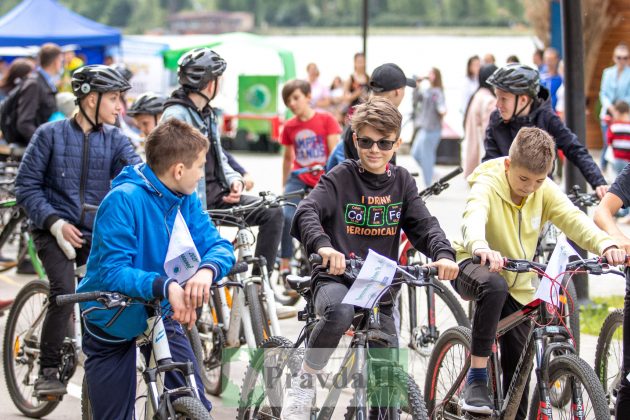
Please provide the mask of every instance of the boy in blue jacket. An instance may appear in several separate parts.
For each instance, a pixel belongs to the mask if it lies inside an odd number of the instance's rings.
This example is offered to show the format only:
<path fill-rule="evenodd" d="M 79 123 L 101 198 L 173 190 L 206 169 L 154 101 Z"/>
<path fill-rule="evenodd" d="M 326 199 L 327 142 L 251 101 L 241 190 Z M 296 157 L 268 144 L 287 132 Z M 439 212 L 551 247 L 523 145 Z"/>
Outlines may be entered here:
<path fill-rule="evenodd" d="M 127 167 L 114 179 L 111 192 L 103 200 L 96 217 L 92 251 L 88 260 L 87 274 L 76 292 L 113 291 L 147 300 L 164 299 L 163 306 L 170 304 L 172 315 L 165 314 L 164 323 L 173 360 L 177 362 L 191 361 L 195 364 L 196 380 L 201 400 L 211 410 L 211 404 L 205 397 L 195 358 L 181 324 L 192 325 L 196 319 L 196 309 L 208 300 L 212 282 L 224 277 L 235 261 L 231 244 L 221 237 L 203 210 L 195 191 L 198 181 L 202 178 L 209 141 L 191 126 L 174 118 L 155 128 L 147 138 L 146 147 L 147 163 Z M 85 332 L 83 338 L 83 350 L 87 356 L 85 371 L 94 418 L 121 419 L 133 418 L 136 384 L 136 337 L 146 330 L 148 316 L 145 306 L 133 305 L 126 308 L 111 326 L 107 325 L 117 310 L 95 310 L 85 317 Z M 199 260 L 190 271 L 177 274 L 169 269 L 167 254 L 172 238 L 186 237 L 189 231 L 192 241 L 189 245 Z M 166 373 L 165 386 L 170 389 L 185 385 L 184 379 L 180 374 Z M 81 305 L 84 310 L 99 303 L 91 302 Z M 179 283 L 188 280 L 183 288 Z"/>

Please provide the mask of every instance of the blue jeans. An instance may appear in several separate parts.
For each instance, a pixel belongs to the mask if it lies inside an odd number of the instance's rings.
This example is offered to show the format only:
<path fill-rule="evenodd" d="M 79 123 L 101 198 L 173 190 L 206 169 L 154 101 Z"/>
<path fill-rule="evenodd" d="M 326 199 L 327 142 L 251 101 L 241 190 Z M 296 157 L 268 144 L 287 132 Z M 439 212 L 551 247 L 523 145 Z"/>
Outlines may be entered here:
<path fill-rule="evenodd" d="M 290 234 L 292 220 L 296 211 L 296 206 L 283 206 L 284 218 L 284 224 L 282 233 L 280 257 L 287 259 L 293 257 L 293 245 L 292 238 Z M 290 175 L 290 176 L 285 185 L 284 194 L 308 188 L 306 184 L 299 179 L 296 175 Z M 294 204 L 298 205 L 301 199 L 296 198 L 289 200 Z"/>
<path fill-rule="evenodd" d="M 433 130 L 426 130 L 421 128 L 416 135 L 411 151 L 412 156 L 421 167 L 426 186 L 431 185 L 433 176 L 436 157 L 436 153 L 441 137 L 441 129 Z"/>
<path fill-rule="evenodd" d="M 134 412 L 136 396 L 136 340 L 120 343 L 108 343 L 95 338 L 88 333 L 83 333 L 83 350 L 87 357 L 85 369 L 93 417 L 97 419 L 116 419 L 125 420 L 134 418 Z M 199 369 L 190 344 L 180 323 L 168 317 L 163 320 L 173 361 L 178 362 L 192 361 L 195 367 L 195 376 L 200 400 L 209 411 L 212 407 L 211 403 L 207 400 L 199 373 Z M 178 372 L 166 372 L 164 385 L 168 389 L 173 389 L 185 385 L 184 377 Z M 148 361 L 148 348 L 142 347 L 142 352 Z"/>

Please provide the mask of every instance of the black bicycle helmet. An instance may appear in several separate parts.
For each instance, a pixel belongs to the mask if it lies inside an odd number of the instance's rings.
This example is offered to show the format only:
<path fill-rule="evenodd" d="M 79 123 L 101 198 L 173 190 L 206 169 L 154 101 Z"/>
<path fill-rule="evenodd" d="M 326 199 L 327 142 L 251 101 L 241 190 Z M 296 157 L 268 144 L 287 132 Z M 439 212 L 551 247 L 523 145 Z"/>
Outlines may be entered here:
<path fill-rule="evenodd" d="M 539 81 L 539 72 L 532 68 L 519 63 L 513 63 L 498 69 L 487 79 L 487 83 L 494 87 L 511 93 L 517 95 L 526 95 L 533 99 L 537 97 L 540 88 Z"/>
<path fill-rule="evenodd" d="M 163 112 L 164 104 L 166 100 L 166 97 L 152 92 L 146 92 L 138 97 L 127 111 L 127 115 L 132 116 L 143 114 L 157 115 Z"/>
<path fill-rule="evenodd" d="M 112 68 L 117 71 L 128 81 L 130 81 L 133 76 L 133 72 L 129 69 L 127 65 L 123 63 L 116 63 L 109 66 Z"/>
<path fill-rule="evenodd" d="M 92 92 L 104 93 L 114 91 L 125 92 L 131 88 L 129 82 L 117 71 L 109 66 L 101 65 L 87 65 L 76 70 L 73 74 L 71 84 L 73 92 L 79 100 Z"/>
<path fill-rule="evenodd" d="M 178 62 L 178 80 L 180 85 L 191 90 L 201 90 L 212 80 L 216 79 L 223 74 L 227 65 L 225 61 L 215 52 L 208 48 L 196 48 L 181 56 Z"/>

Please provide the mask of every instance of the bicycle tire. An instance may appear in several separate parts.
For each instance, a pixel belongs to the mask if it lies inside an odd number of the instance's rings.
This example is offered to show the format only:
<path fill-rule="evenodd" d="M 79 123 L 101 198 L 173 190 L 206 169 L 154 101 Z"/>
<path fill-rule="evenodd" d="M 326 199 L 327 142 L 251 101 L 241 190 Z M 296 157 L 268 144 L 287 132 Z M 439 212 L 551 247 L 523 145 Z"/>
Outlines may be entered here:
<path fill-rule="evenodd" d="M 254 354 L 246 370 L 239 398 L 237 414 L 237 420 L 247 420 L 260 418 L 259 415 L 266 411 L 270 417 L 279 418 L 282 410 L 282 400 L 272 400 L 269 405 L 262 405 L 268 395 L 265 386 L 269 384 L 264 377 L 265 367 L 270 367 L 269 363 L 275 363 L 276 368 L 281 370 L 277 378 L 280 380 L 272 384 L 274 394 L 271 398 L 279 397 L 284 394 L 284 389 L 280 389 L 285 382 L 283 372 L 287 366 L 291 355 L 299 350 L 294 348 L 293 343 L 284 337 L 272 336 L 261 345 Z M 261 394 L 258 378 L 261 373 L 263 373 L 263 391 Z"/>
<path fill-rule="evenodd" d="M 40 401 L 33 397 L 34 380 L 39 372 L 39 365 L 38 352 L 34 355 L 24 353 L 25 340 L 20 335 L 20 331 L 25 332 L 32 324 L 46 304 L 48 299 L 50 289 L 48 281 L 34 280 L 25 285 L 17 295 L 8 316 L 3 343 L 3 367 L 8 391 L 11 399 L 20 412 L 28 417 L 39 418 L 47 415 L 55 409 L 60 401 Z M 35 337 L 30 337 L 32 345 L 38 350 L 41 331 L 41 323 L 39 329 L 35 331 Z M 24 316 L 28 312 L 36 318 L 26 322 L 22 318 L 24 309 Z M 15 369 L 20 366 L 26 366 L 26 372 L 22 375 L 22 368 L 18 374 Z M 23 358 L 19 365 L 15 363 L 18 356 Z M 29 305 L 32 297 L 42 295 Z M 32 306 L 40 307 L 39 311 Z"/>
<path fill-rule="evenodd" d="M 176 418 L 173 420 L 181 420 L 185 419 L 196 420 L 211 420 L 212 418 L 208 411 L 199 399 L 186 396 L 182 396 L 171 403 L 176 414 Z"/>
<path fill-rule="evenodd" d="M 271 336 L 270 327 L 264 304 L 263 305 L 261 286 L 254 282 L 249 282 L 245 287 L 245 295 L 251 318 L 251 322 L 256 344 L 257 348 L 258 347 Z"/>
<path fill-rule="evenodd" d="M 26 249 L 26 240 L 22 241 L 22 236 L 27 234 L 21 230 L 24 228 L 21 225 L 26 219 L 25 211 L 20 208 L 14 206 L 8 208 L 0 209 L 0 217 L 4 223 L 0 231 L 0 255 L 6 258 L 7 256 L 6 244 L 12 242 L 16 234 L 20 236 L 14 255 L 9 256 L 15 261 L 13 263 L 0 265 L 0 273 L 11 269 L 20 263 L 24 259 L 27 254 Z"/>
<path fill-rule="evenodd" d="M 201 316 L 197 321 L 195 327 L 187 332 L 188 337 L 199 368 L 199 372 L 206 393 L 216 396 L 220 396 L 224 390 L 226 383 L 225 379 L 229 376 L 229 365 L 223 359 L 224 355 L 225 341 L 223 333 L 221 329 L 222 319 L 219 296 L 215 293 L 211 297 L 208 307 L 208 311 L 203 311 Z"/>
<path fill-rule="evenodd" d="M 594 370 L 605 392 L 608 403 L 612 414 L 614 413 L 616 389 L 622 378 L 621 368 L 622 346 L 622 342 L 621 337 L 617 337 L 619 342 L 617 346 L 613 346 L 613 339 L 617 334 L 622 332 L 623 320 L 623 309 L 617 309 L 608 315 L 603 324 L 597 341 L 594 365 Z M 618 362 L 611 365 L 610 361 L 611 353 L 613 349 L 618 356 Z M 609 369 L 611 369 L 614 375 L 609 375 Z"/>
<path fill-rule="evenodd" d="M 446 330 L 437 340 L 428 364 L 427 375 L 425 379 L 425 397 L 427 412 L 432 419 L 438 406 L 444 405 L 444 409 L 448 410 L 451 404 L 457 405 L 459 395 L 464 389 L 461 385 L 453 396 L 454 400 L 446 402 L 438 401 L 440 399 L 439 393 L 445 394 L 460 377 L 463 385 L 468 368 L 470 350 L 472 341 L 471 334 L 471 330 L 465 327 L 458 326 Z M 450 357 L 454 361 L 459 358 L 459 364 L 449 371 L 457 375 L 449 381 L 445 378 L 440 378 L 441 369 L 448 355 L 452 349 L 454 354 Z M 456 346 L 462 348 L 457 350 Z M 466 370 L 462 376 L 462 371 Z"/>
<path fill-rule="evenodd" d="M 366 401 L 370 402 L 374 401 L 379 397 L 375 394 L 386 392 L 387 401 L 392 401 L 389 392 L 384 391 L 392 388 L 391 377 L 394 381 L 395 393 L 400 394 L 400 397 L 393 396 L 394 403 L 402 397 L 400 407 L 403 413 L 411 415 L 411 417 L 400 416 L 396 416 L 391 420 L 402 418 L 410 418 L 414 420 L 423 420 L 428 419 L 428 415 L 424 399 L 419 387 L 413 378 L 405 372 L 398 366 L 392 367 L 380 367 L 374 374 L 375 383 L 368 387 Z M 376 415 L 377 418 L 381 418 L 376 411 L 385 405 L 375 402 L 376 407 L 368 407 L 368 417 L 373 418 L 372 414 Z M 356 419 L 356 407 L 348 407 L 344 417 L 345 420 Z M 392 418 L 389 414 L 386 418 Z"/>
<path fill-rule="evenodd" d="M 565 354 L 554 357 L 548 364 L 549 382 L 550 392 L 556 384 L 564 384 L 568 383 L 568 379 L 560 379 L 568 375 L 579 380 L 583 391 L 587 391 L 589 399 L 591 403 L 591 410 L 588 409 L 588 402 L 583 393 L 580 397 L 584 403 L 584 419 L 603 419 L 610 418 L 610 414 L 604 391 L 594 371 L 584 360 L 573 354 Z M 538 388 L 536 387 L 530 402 L 529 416 L 530 420 L 537 420 L 540 399 Z M 561 408 L 554 404 L 553 392 L 551 398 L 554 412 Z M 574 405 L 574 401 L 569 401 L 564 405 L 570 408 Z M 564 391 L 560 391 L 560 395 L 564 395 Z M 572 414 L 570 417 L 560 417 L 563 418 L 573 418 Z"/>
<path fill-rule="evenodd" d="M 580 310 L 577 299 L 577 292 L 574 283 L 569 279 L 567 274 L 563 280 L 568 296 L 566 307 L 567 315 L 565 316 L 565 322 L 569 328 L 574 339 L 576 352 L 579 354 L 580 346 Z M 573 307 L 569 307 L 572 303 Z M 566 322 L 567 316 L 568 318 L 568 322 Z"/>

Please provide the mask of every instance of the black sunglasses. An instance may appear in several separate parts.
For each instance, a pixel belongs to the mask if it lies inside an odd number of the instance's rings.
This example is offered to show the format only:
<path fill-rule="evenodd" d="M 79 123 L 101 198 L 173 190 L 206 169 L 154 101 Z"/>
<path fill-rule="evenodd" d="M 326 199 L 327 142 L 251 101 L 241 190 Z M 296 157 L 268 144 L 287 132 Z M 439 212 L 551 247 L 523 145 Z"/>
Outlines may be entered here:
<path fill-rule="evenodd" d="M 363 149 L 371 149 L 375 143 L 379 149 L 385 151 L 391 150 L 396 142 L 383 139 L 375 141 L 370 138 L 364 137 L 358 137 L 357 142 L 358 146 Z"/>
<path fill-rule="evenodd" d="M 616 56 L 616 59 L 621 60 L 628 60 L 629 57 L 627 56 Z"/>

